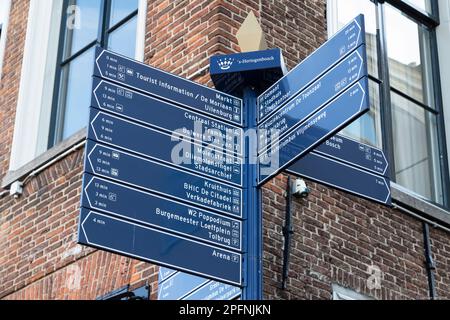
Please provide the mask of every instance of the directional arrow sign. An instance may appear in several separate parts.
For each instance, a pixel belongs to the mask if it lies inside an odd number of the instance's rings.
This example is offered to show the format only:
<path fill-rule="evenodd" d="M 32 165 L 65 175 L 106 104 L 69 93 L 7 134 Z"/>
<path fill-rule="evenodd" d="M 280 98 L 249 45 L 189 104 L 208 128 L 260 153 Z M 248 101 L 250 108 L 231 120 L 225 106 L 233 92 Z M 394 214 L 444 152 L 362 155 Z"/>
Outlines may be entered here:
<path fill-rule="evenodd" d="M 85 187 L 82 199 L 82 206 L 86 208 L 107 213 L 142 224 L 162 229 L 171 233 L 176 233 L 182 236 L 190 237 L 216 245 L 220 245 L 235 250 L 241 250 L 242 228 L 241 221 L 191 206 L 150 193 L 142 191 L 103 179 L 85 174 Z"/>
<path fill-rule="evenodd" d="M 242 217 L 242 190 L 238 188 L 231 186 L 160 163 L 109 147 L 88 140 L 86 148 L 86 156 L 85 171 L 88 173 L 115 180 L 116 181 L 148 190 L 164 196 L 168 196 L 179 200 L 204 207 L 208 209 L 235 216 Z"/>
<path fill-rule="evenodd" d="M 358 82 L 333 101 L 310 117 L 299 126 L 286 136 L 278 143 L 272 144 L 272 147 L 259 156 L 259 183 L 262 184 L 277 173 L 285 168 L 291 163 L 307 153 L 307 152 L 347 125 L 356 118 L 360 116 L 369 110 L 368 87 L 368 79 L 364 78 Z"/>
<path fill-rule="evenodd" d="M 235 97 L 218 91 L 166 72 L 114 53 L 97 47 L 96 50 L 96 59 L 94 75 L 98 77 L 116 82 L 151 95 L 155 97 L 161 98 L 189 108 L 193 108 L 207 115 L 228 121 L 239 125 L 243 125 L 242 100 Z"/>
<path fill-rule="evenodd" d="M 229 155 L 224 151 L 221 142 L 217 146 L 213 143 L 208 147 L 193 143 L 186 137 L 173 134 L 164 133 L 103 112 L 96 109 L 92 109 L 90 115 L 89 138 L 100 142 L 109 144 L 165 163 L 173 166 L 188 170 L 192 172 L 213 177 L 225 182 L 237 185 L 242 187 L 243 181 L 242 160 L 234 156 L 231 151 Z"/>
<path fill-rule="evenodd" d="M 365 65 L 366 57 L 365 58 L 366 50 L 364 44 L 327 72 L 320 78 L 307 87 L 302 91 L 289 103 L 282 107 L 258 127 L 259 131 L 258 138 L 258 150 L 261 152 L 270 145 L 270 138 L 273 133 L 273 129 L 277 131 L 279 137 L 281 138 L 306 118 L 324 106 L 324 105 L 354 84 L 363 77 L 367 76 L 367 66 Z"/>
<path fill-rule="evenodd" d="M 241 288 L 227 284 L 222 283 L 215 281 L 210 281 L 202 287 L 191 293 L 183 298 L 182 300 L 232 300 L 240 296 L 242 293 Z"/>
<path fill-rule="evenodd" d="M 258 102 L 259 108 L 258 117 L 259 123 L 267 117 L 273 112 L 296 95 L 300 91 L 314 81 L 348 54 L 361 45 L 365 43 L 364 15 L 360 15 L 351 22 L 292 70 L 260 96 L 258 98 Z"/>
<path fill-rule="evenodd" d="M 326 185 L 334 187 L 380 203 L 390 205 L 391 203 L 390 183 L 389 179 L 349 165 L 315 152 L 311 152 L 297 161 L 286 170 L 293 174 L 302 176 Z"/>
<path fill-rule="evenodd" d="M 232 285 L 210 280 L 200 277 L 162 267 L 161 267 L 159 271 L 158 300 L 232 300 L 240 296 L 242 292 L 240 288 Z"/>
<path fill-rule="evenodd" d="M 204 278 L 181 272 L 177 272 L 174 276 L 162 283 L 158 287 L 158 300 L 181 300 L 185 296 L 191 293 L 204 285 L 210 281 L 210 280 Z"/>
<path fill-rule="evenodd" d="M 362 169 L 367 170 L 379 175 L 388 176 L 388 161 L 382 150 L 373 147 L 356 141 L 341 135 L 336 135 L 331 138 L 314 149 L 315 153 L 323 155 L 330 158 L 330 157 L 353 166 L 356 166 Z"/>
<path fill-rule="evenodd" d="M 219 133 L 224 141 L 224 146 L 226 150 L 236 152 L 242 156 L 242 129 L 237 127 L 179 106 L 172 103 L 168 103 L 163 101 L 124 87 L 94 77 L 94 90 L 91 103 L 93 107 L 124 117 L 130 120 L 139 122 L 143 124 L 148 125 L 171 134 L 175 131 L 180 134 L 193 139 L 202 143 L 212 141 Z"/>
<path fill-rule="evenodd" d="M 177 273 L 177 271 L 169 268 L 164 267 L 160 267 L 159 270 L 158 278 L 158 282 L 161 283 L 163 282 L 172 276 L 176 273 Z"/>
<path fill-rule="evenodd" d="M 242 285 L 241 269 L 242 265 L 242 258 L 241 254 L 218 248 L 151 228 L 92 211 L 82 209 L 80 219 L 81 223 L 79 235 L 79 243 L 121 254 L 154 263 L 187 271 L 201 276 L 236 285 Z"/>

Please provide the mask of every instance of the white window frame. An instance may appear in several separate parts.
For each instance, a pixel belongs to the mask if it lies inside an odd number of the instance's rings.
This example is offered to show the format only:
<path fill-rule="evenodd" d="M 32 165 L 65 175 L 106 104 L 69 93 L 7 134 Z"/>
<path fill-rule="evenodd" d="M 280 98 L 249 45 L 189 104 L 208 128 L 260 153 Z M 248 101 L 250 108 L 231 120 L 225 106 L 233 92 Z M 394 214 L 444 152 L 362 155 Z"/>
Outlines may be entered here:
<path fill-rule="evenodd" d="M 440 25 L 436 29 L 440 70 L 441 82 L 444 88 L 450 79 L 450 62 L 448 58 L 450 55 L 450 43 L 448 39 L 450 39 L 450 2 L 447 0 L 439 0 L 438 2 L 440 17 Z M 450 124 L 450 91 L 448 90 L 442 90 L 443 108 L 445 123 Z M 446 132 L 447 149 L 450 154 L 450 125 L 447 125 L 445 128 Z M 450 155 L 449 158 L 449 165 L 450 167 Z"/>
<path fill-rule="evenodd" d="M 30 0 L 30 4 L 23 59 L 18 100 L 9 170 L 14 172 L 47 151 L 52 109 L 52 104 L 58 49 L 58 44 L 62 13 L 62 0 Z M 140 61 L 144 59 L 147 0 L 139 0 L 139 5 L 136 40 L 136 53 L 135 58 Z"/>
<path fill-rule="evenodd" d="M 338 21 L 338 0 L 327 0 L 327 32 L 328 38 L 330 38 L 339 31 L 340 27 Z M 380 116 L 374 118 L 375 128 L 382 128 L 381 120 Z M 376 130 L 375 135 L 376 133 L 376 138 L 381 144 L 382 138 L 382 130 Z M 347 135 L 344 128 L 339 134 Z M 356 137 L 350 136 L 352 139 Z M 376 147 L 381 147 L 380 145 Z"/>
<path fill-rule="evenodd" d="M 9 20 L 11 5 L 11 0 L 1 0 L 0 6 L 0 24 L 2 24 L 1 36 L 0 41 L 0 80 L 1 82 L 3 66 L 3 61 L 6 45 Z M 4 16 L 1 16 L 2 12 Z"/>

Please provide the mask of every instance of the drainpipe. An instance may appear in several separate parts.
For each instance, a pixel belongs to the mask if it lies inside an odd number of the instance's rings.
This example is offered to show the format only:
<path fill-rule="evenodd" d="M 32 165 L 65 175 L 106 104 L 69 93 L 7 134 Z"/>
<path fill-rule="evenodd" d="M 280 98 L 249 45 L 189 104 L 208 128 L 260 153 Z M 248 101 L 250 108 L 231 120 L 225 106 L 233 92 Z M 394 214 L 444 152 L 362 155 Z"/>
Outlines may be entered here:
<path fill-rule="evenodd" d="M 423 222 L 424 249 L 425 250 L 426 266 L 429 288 L 429 295 L 431 300 L 435 300 L 436 298 L 435 277 L 435 273 L 436 267 L 432 257 L 431 245 L 430 238 L 429 228 L 429 224 L 425 222 Z"/>
<path fill-rule="evenodd" d="M 291 220 L 292 214 L 292 209 L 291 211 L 292 203 L 292 192 L 291 179 L 288 175 L 287 190 L 286 205 L 285 224 L 283 228 L 284 242 L 283 266 L 282 277 L 282 289 L 285 290 L 286 288 L 286 282 L 288 277 L 289 267 L 290 249 L 291 241 L 291 237 L 293 233 L 293 228 Z"/>

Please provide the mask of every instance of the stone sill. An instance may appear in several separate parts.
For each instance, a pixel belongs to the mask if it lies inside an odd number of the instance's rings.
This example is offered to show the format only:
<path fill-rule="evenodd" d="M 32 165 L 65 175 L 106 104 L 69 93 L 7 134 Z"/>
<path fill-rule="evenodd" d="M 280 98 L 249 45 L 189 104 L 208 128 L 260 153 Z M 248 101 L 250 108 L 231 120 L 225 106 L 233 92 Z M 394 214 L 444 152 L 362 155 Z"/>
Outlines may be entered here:
<path fill-rule="evenodd" d="M 48 150 L 29 163 L 14 171 L 10 171 L 2 178 L 0 188 L 4 189 L 8 189 L 12 183 L 17 181 L 21 181 L 25 178 L 31 173 L 35 170 L 43 166 L 86 139 L 88 129 L 84 128 L 73 135 L 67 139 L 61 142 L 52 148 Z"/>
<path fill-rule="evenodd" d="M 450 226 L 450 211 L 446 210 L 415 195 L 409 192 L 397 184 L 391 181 L 391 191 L 393 203 L 405 206 L 424 218 L 431 220 L 439 224 L 443 224 L 448 227 Z"/>

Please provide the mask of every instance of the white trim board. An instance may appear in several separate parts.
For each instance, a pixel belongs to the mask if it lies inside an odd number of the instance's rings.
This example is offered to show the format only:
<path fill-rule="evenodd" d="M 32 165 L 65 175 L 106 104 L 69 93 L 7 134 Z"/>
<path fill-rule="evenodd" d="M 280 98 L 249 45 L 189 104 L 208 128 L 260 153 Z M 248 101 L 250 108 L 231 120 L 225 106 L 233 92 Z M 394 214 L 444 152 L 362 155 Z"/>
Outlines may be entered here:
<path fill-rule="evenodd" d="M 450 76 L 450 62 L 448 58 L 450 55 L 450 43 L 448 39 L 450 39 L 450 2 L 447 0 L 439 0 L 440 24 L 436 30 L 437 39 L 441 81 L 442 87 L 443 109 L 446 134 L 447 149 L 450 154 L 450 91 L 446 90 Z M 449 159 L 448 157 L 450 167 L 450 156 Z"/>
<path fill-rule="evenodd" d="M 135 60 L 142 62 L 144 62 L 145 44 L 146 27 L 147 9 L 147 0 L 139 0 L 138 8 L 137 23 L 136 43 L 135 56 Z"/>
<path fill-rule="evenodd" d="M 0 42 L 0 82 L 2 77 L 3 60 L 6 46 L 8 29 L 10 12 L 11 4 L 11 0 L 1 0 L 0 3 L 0 23 L 2 26 Z"/>
<path fill-rule="evenodd" d="M 59 28 L 61 22 L 62 0 L 31 0 L 28 16 L 28 22 L 26 34 L 18 100 L 17 106 L 13 141 L 10 162 L 10 170 L 14 171 L 32 160 L 47 149 L 48 135 L 49 131 L 53 88 L 56 67 L 58 47 Z"/>

